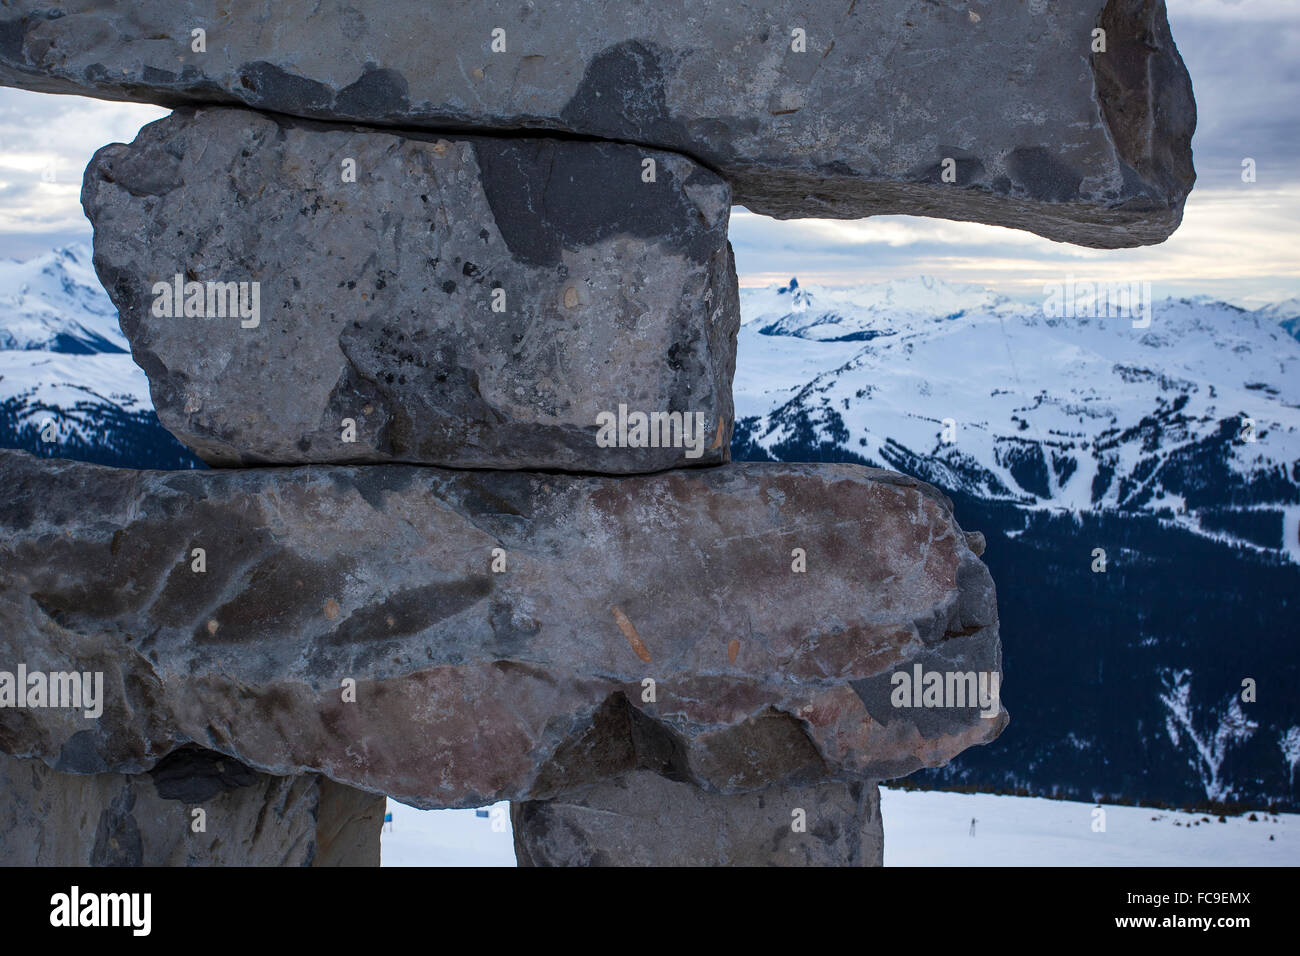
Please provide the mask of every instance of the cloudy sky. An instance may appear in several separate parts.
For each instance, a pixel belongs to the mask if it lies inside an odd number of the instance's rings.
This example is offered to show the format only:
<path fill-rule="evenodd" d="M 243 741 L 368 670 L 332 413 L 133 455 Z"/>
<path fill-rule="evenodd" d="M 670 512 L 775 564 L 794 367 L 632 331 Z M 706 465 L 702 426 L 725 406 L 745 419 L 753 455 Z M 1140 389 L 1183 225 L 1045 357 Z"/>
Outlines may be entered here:
<path fill-rule="evenodd" d="M 1206 294 L 1251 307 L 1300 294 L 1300 0 L 1168 0 L 1172 31 L 1193 81 L 1199 122 L 1193 146 L 1198 182 L 1188 201 L 1182 226 L 1167 243 L 1142 249 L 1102 251 L 1061 244 L 1011 229 L 906 216 L 880 217 L 850 222 L 819 220 L 776 221 L 736 208 L 730 228 L 742 285 L 761 285 L 798 275 L 802 281 L 841 284 L 926 274 L 1023 295 L 1040 294 L 1043 283 L 1073 276 L 1081 280 L 1148 279 L 1156 296 Z M 0 89 L 0 257 L 26 258 L 67 242 L 90 239 L 90 228 L 78 205 L 81 174 L 92 153 L 104 143 L 131 140 L 140 126 L 166 114 L 159 108 Z M 1257 160 L 1257 182 L 1241 182 L 1241 162 L 1246 156 Z"/>

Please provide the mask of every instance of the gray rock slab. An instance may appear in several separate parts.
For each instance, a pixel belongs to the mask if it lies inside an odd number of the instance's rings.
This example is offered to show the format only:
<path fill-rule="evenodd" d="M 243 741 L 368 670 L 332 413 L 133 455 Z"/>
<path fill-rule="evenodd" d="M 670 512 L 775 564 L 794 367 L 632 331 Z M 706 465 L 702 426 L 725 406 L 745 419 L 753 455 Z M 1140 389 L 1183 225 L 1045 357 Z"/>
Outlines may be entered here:
<path fill-rule="evenodd" d="M 338 127 L 236 108 L 178 112 L 143 129 L 133 144 L 101 148 L 86 171 L 82 202 L 94 228 L 94 264 L 118 311 L 162 424 L 212 465 L 404 461 L 473 468 L 529 468 L 624 473 L 727 461 L 733 414 L 731 388 L 740 315 L 734 265 L 727 236 L 729 187 L 712 172 L 678 155 L 615 144 L 541 139 L 461 138 Z M 646 182 L 644 160 L 654 161 L 654 182 Z"/>
<path fill-rule="evenodd" d="M 385 797 L 346 788 L 318 775 L 279 777 L 258 773 L 227 756 L 196 748 L 182 748 L 160 761 L 150 773 L 71 775 L 55 771 L 39 760 L 0 756 L 0 866 L 378 866 Z"/>
<path fill-rule="evenodd" d="M 995 738 L 1008 719 L 995 694 L 982 712 L 974 696 L 933 701 L 894 697 L 899 673 L 1001 676 L 994 584 L 940 492 L 911 478 L 853 465 L 737 464 L 621 478 L 383 466 L 159 472 L 112 469 L 3 450 L 0 458 L 0 673 L 0 751 L 78 773 L 140 773 L 186 742 L 226 754 L 265 774 L 310 773 L 429 809 L 548 798 L 642 768 L 718 793 L 901 776 Z M 73 673 L 41 699 L 18 700 L 14 688 Z"/>
<path fill-rule="evenodd" d="M 176 105 L 223 102 L 309 117 L 438 129 L 552 130 L 682 151 L 714 167 L 730 180 L 738 203 L 773 217 L 857 218 L 877 214 L 915 214 L 1004 225 L 1063 241 L 1109 249 L 1160 242 L 1176 228 L 1194 177 L 1190 147 L 1196 116 L 1191 84 L 1171 36 L 1163 0 L 1085 0 L 971 4 L 960 0 L 847 0 L 834 4 L 778 0 L 733 4 L 697 0 L 432 3 L 427 0 L 309 0 L 233 5 L 215 0 L 141 0 L 126 6 L 87 0 L 13 0 L 0 9 L 0 83 L 38 90 Z M 1105 30 L 1105 52 L 1094 52 L 1094 30 Z M 199 52 L 194 30 L 205 30 Z"/>
<path fill-rule="evenodd" d="M 524 866 L 883 866 L 883 838 L 878 785 L 873 782 L 833 782 L 807 787 L 788 786 L 741 794 L 718 795 L 643 769 L 548 801 L 531 801 L 511 806 L 517 862 Z"/>

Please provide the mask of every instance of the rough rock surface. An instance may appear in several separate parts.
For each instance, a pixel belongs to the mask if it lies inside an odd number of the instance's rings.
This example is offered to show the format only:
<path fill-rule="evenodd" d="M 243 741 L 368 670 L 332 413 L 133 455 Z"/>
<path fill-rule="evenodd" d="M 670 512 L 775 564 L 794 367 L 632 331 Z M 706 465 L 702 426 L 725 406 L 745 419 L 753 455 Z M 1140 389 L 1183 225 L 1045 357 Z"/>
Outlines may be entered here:
<path fill-rule="evenodd" d="M 231 5 L 220 0 L 144 0 L 125 6 L 89 0 L 13 0 L 0 9 L 0 83 L 31 89 L 172 104 L 225 102 L 309 117 L 442 129 L 553 130 L 672 149 L 707 162 L 730 179 L 738 204 L 774 217 L 840 217 L 906 213 L 985 222 L 1033 231 L 1049 238 L 1106 248 L 1161 242 L 1177 227 L 1194 175 L 1189 148 L 1196 118 L 1191 84 L 1170 34 L 1163 0 L 1085 0 L 971 4 L 956 0 L 847 0 L 836 4 L 778 0 L 726 5 L 692 0 L 444 3 L 410 0 L 292 0 Z M 1093 31 L 1106 29 L 1106 52 L 1093 53 Z M 955 162 L 956 182 L 943 180 L 944 159 Z M 196 52 L 192 30 L 205 29 L 204 52 Z"/>
<path fill-rule="evenodd" d="M 611 473 L 642 472 L 728 460 L 739 303 L 727 229 L 730 201 L 726 182 L 684 157 L 615 144 L 538 139 L 444 138 L 341 127 L 223 108 L 180 112 L 143 128 L 134 144 L 101 148 L 86 171 L 82 203 L 95 228 L 95 266 L 118 309 L 136 361 L 147 372 L 159 421 L 212 465 L 404 461 L 457 467 L 560 469 Z M 625 447 L 611 447 L 597 429 L 602 413 L 617 417 L 622 405 L 631 413 L 679 413 L 676 434 L 630 434 Z M 242 313 L 207 283 L 258 283 L 257 314 L 248 285 Z M 643 158 L 655 159 L 655 182 L 643 182 Z M 356 182 L 343 181 L 345 161 L 355 162 Z M 200 293 L 186 311 L 187 281 Z"/>
<path fill-rule="evenodd" d="M 0 756 L 0 866 L 378 866 L 385 798 L 339 785 L 317 775 L 278 777 L 258 773 L 225 756 L 196 748 L 181 748 L 162 760 L 148 774 L 62 774 L 38 760 Z M 201 830 L 196 831 L 195 809 L 203 810 Z"/>
<path fill-rule="evenodd" d="M 973 707 L 899 709 L 891 703 L 891 676 L 898 670 L 1001 672 L 994 585 L 940 492 L 902 475 L 851 465 L 739 464 L 615 479 L 515 472 L 459 472 L 400 465 L 136 473 L 0 450 L 0 662 L 43 672 L 103 672 L 102 716 L 74 708 L 0 708 L 0 750 L 75 773 L 139 773 L 190 741 L 277 776 L 313 772 L 420 807 L 480 806 L 495 799 L 546 799 L 637 769 L 650 769 L 712 792 L 739 793 L 775 785 L 885 779 L 943 763 L 967 747 L 994 739 L 1008 719 L 997 705 L 986 719 Z"/>
<path fill-rule="evenodd" d="M 830 783 L 806 787 L 775 787 L 757 792 L 727 795 L 708 794 L 688 783 L 673 781 L 650 771 L 637 771 L 549 801 L 534 801 L 511 806 L 517 862 L 524 866 L 883 866 L 883 838 L 878 787 L 874 782 Z"/>

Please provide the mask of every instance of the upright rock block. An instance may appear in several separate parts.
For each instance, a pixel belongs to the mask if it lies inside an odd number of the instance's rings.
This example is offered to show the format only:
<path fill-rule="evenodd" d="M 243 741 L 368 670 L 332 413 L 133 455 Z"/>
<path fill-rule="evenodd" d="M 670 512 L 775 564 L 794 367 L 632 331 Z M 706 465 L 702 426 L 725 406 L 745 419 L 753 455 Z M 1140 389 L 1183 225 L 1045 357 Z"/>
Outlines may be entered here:
<path fill-rule="evenodd" d="M 280 777 L 258 773 L 226 756 L 195 748 L 181 748 L 162 760 L 149 773 L 76 775 L 56 772 L 40 761 L 0 755 L 0 866 L 181 866 L 190 865 L 283 866 L 378 866 L 385 797 L 346 788 L 316 774 Z"/>
<path fill-rule="evenodd" d="M 550 799 L 511 806 L 516 857 L 520 866 L 882 866 L 883 838 L 878 787 L 875 782 L 825 783 L 813 787 L 779 786 L 743 794 L 717 795 L 649 771 L 638 771 Z"/>
<path fill-rule="evenodd" d="M 902 776 L 996 737 L 1008 720 L 997 695 L 1001 661 L 993 583 L 939 491 L 902 475 L 850 465 L 740 464 L 621 478 L 380 466 L 133 473 L 0 450 L 0 470 L 9 493 L 0 503 L 0 666 L 23 664 L 27 672 L 102 674 L 102 692 L 80 706 L 0 707 L 0 750 L 74 773 L 139 773 L 191 741 L 277 776 L 313 773 L 422 807 L 480 806 L 496 799 L 547 799 L 644 768 L 717 794 Z M 969 675 L 961 700 L 921 702 L 919 674 Z M 898 674 L 919 675 L 916 695 L 897 696 Z"/>
<path fill-rule="evenodd" d="M 614 144 L 531 139 L 446 138 L 337 127 L 232 109 L 185 110 L 145 127 L 133 144 L 101 148 L 87 170 L 82 201 L 95 229 L 95 265 L 115 304 L 163 425 L 212 465 L 401 461 L 478 468 L 535 468 L 624 473 L 723 462 L 728 458 L 739 297 L 727 232 L 730 190 L 715 174 L 679 155 Z"/>
<path fill-rule="evenodd" d="M 1189 146 L 1196 120 L 1191 85 L 1170 34 L 1163 0 L 1038 0 L 974 5 L 950 0 L 852 0 L 840 3 L 764 0 L 742 4 L 683 0 L 566 0 L 531 6 L 508 0 L 468 4 L 422 0 L 324 0 L 236 5 L 214 0 L 145 0 L 126 6 L 88 0 L 13 0 L 0 9 L 0 82 L 30 89 L 175 104 L 226 102 L 301 116 L 413 127 L 560 131 L 675 150 L 701 159 L 730 179 L 738 204 L 777 217 L 855 218 L 878 214 L 919 214 L 1027 229 L 1052 239 L 1109 249 L 1163 241 L 1177 226 L 1194 177 Z"/>

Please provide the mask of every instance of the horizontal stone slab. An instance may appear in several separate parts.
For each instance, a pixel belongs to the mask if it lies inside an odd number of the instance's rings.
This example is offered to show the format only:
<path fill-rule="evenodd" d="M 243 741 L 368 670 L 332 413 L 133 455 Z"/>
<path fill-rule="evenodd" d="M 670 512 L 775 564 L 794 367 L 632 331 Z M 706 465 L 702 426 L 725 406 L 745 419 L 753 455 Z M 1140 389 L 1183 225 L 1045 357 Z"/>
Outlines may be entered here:
<path fill-rule="evenodd" d="M 545 799 L 642 768 L 714 793 L 742 793 L 777 785 L 886 779 L 944 763 L 964 748 L 994 739 L 1008 719 L 994 692 L 982 707 L 975 690 L 1001 675 L 994 585 L 940 492 L 911 478 L 853 465 L 741 464 L 620 478 L 513 472 L 456 472 L 409 465 L 136 473 L 0 450 L 0 672 L 0 750 L 74 773 L 141 773 L 182 744 L 195 743 L 271 775 L 311 772 L 420 807 L 480 806 L 498 799 Z M 969 696 L 923 699 L 919 675 L 929 674 L 970 676 Z"/>
<path fill-rule="evenodd" d="M 777 217 L 855 218 L 879 214 L 914 214 L 998 224 L 1084 245 L 1111 248 L 1160 242 L 1176 228 L 1194 177 L 1190 147 L 1196 117 L 1191 85 L 1169 31 L 1163 0 L 1078 0 L 982 4 L 929 0 L 852 0 L 837 4 L 766 0 L 740 5 L 674 0 L 650 4 L 584 0 L 532 5 L 509 2 L 458 4 L 408 0 L 326 0 L 233 6 L 216 0 L 147 0 L 126 8 L 90 0 L 13 0 L 0 11 L 0 83 L 29 89 L 176 105 L 223 102 L 314 118 L 442 129 L 551 130 L 686 152 L 719 170 L 731 181 L 738 204 Z"/>
<path fill-rule="evenodd" d="M 147 374 L 161 424 L 212 465 L 402 461 L 474 468 L 530 468 L 623 473 L 728 461 L 739 306 L 734 264 L 726 235 L 730 201 L 726 182 L 683 156 L 606 143 L 528 139 L 456 138 L 356 129 L 226 108 L 178 112 L 143 129 L 133 144 L 101 148 L 86 171 L 82 202 L 94 228 L 94 264 L 118 311 L 135 359 Z"/>
<path fill-rule="evenodd" d="M 77 775 L 57 772 L 38 760 L 0 756 L 0 866 L 379 866 L 385 798 L 348 788 L 315 774 L 281 778 L 258 773 L 225 756 L 196 748 L 181 748 L 159 762 L 150 773 Z"/>

